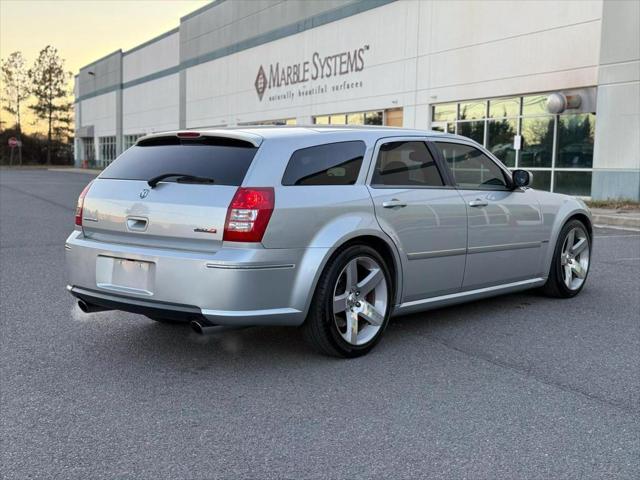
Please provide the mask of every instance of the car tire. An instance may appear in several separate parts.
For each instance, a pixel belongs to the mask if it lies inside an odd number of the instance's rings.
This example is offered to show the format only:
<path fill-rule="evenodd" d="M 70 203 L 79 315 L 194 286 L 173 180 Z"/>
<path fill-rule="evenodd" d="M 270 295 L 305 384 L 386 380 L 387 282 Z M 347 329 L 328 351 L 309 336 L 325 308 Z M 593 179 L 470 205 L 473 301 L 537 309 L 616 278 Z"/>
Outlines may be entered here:
<path fill-rule="evenodd" d="M 541 289 L 542 293 L 548 296 L 558 298 L 571 298 L 578 294 L 585 285 L 589 269 L 592 243 L 592 239 L 587 228 L 581 221 L 574 219 L 566 223 L 561 230 L 556 243 L 547 281 Z"/>
<path fill-rule="evenodd" d="M 393 286 L 389 270 L 382 256 L 374 249 L 365 245 L 352 245 L 338 252 L 329 262 L 320 276 L 307 318 L 302 327 L 304 337 L 313 348 L 326 355 L 348 358 L 353 358 L 366 354 L 379 342 L 388 323 L 393 301 Z"/>

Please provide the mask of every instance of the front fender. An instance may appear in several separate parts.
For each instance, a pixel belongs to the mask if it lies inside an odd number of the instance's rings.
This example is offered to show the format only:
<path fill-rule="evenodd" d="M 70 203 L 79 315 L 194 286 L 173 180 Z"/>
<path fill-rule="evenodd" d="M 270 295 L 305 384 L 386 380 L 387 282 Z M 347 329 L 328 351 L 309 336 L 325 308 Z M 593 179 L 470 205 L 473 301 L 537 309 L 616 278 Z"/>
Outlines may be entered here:
<path fill-rule="evenodd" d="M 567 195 L 557 194 L 546 192 L 537 192 L 543 216 L 544 225 L 548 233 L 548 237 L 549 241 L 547 250 L 543 258 L 542 271 L 546 277 L 549 273 L 555 249 L 561 229 L 566 224 L 568 220 L 577 215 L 583 216 L 590 222 L 587 226 L 590 232 L 592 229 L 592 216 L 590 210 L 582 200 Z"/>

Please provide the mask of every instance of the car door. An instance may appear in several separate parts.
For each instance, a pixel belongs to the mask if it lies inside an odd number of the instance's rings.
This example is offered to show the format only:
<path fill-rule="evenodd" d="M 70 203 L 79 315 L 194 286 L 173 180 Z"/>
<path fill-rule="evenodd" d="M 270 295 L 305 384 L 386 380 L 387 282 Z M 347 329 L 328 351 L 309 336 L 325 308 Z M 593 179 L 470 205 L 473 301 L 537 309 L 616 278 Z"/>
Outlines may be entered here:
<path fill-rule="evenodd" d="M 527 188 L 512 188 L 510 173 L 484 151 L 473 144 L 446 140 L 436 143 L 448 172 L 465 202 L 468 216 L 467 255 L 463 285 L 463 289 L 468 290 L 529 279 L 540 275 L 542 245 L 545 238 L 541 210 L 534 191 Z"/>
<path fill-rule="evenodd" d="M 466 248 L 467 221 L 465 203 L 453 185 L 448 185 L 432 150 L 425 138 L 417 137 L 380 139 L 376 146 L 368 183 L 377 218 L 383 230 L 394 240 L 400 251 L 403 263 L 403 284 L 402 301 L 407 302 L 459 291 L 463 280 Z"/>

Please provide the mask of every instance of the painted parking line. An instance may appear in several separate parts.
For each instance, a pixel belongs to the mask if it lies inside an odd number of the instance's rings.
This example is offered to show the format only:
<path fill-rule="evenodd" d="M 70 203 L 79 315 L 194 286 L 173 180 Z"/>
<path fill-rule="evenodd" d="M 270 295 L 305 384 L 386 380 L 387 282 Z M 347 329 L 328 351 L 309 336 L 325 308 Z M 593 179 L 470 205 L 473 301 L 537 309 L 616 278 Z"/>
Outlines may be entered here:
<path fill-rule="evenodd" d="M 608 229 L 625 231 L 638 232 L 640 233 L 640 229 L 632 227 L 611 226 L 607 225 L 599 225 L 596 224 L 592 225 L 596 228 L 603 229 Z"/>
<path fill-rule="evenodd" d="M 594 238 L 640 238 L 640 235 L 636 234 L 636 235 L 631 234 L 627 235 L 622 234 L 620 235 L 595 235 Z"/>

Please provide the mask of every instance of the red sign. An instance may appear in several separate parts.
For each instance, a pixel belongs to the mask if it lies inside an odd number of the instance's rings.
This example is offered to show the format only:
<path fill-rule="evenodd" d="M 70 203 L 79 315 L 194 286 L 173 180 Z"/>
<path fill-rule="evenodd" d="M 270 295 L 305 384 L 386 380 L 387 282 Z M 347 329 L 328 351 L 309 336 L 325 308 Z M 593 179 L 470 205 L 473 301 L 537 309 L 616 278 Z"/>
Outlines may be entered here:
<path fill-rule="evenodd" d="M 20 141 L 16 138 L 14 137 L 10 137 L 8 140 L 8 146 L 12 148 L 17 147 L 20 145 Z"/>

